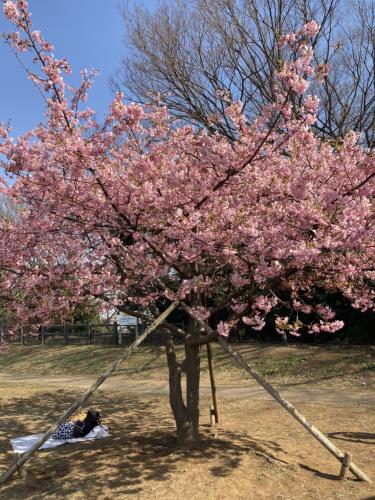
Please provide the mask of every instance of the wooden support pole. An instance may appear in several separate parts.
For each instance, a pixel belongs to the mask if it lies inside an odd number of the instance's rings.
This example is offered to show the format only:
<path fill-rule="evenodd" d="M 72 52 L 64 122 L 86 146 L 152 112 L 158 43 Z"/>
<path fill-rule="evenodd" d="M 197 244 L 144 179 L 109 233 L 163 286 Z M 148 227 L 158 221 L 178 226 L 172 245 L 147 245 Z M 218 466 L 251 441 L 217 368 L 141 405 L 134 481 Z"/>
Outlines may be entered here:
<path fill-rule="evenodd" d="M 249 366 L 240 354 L 233 351 L 232 348 L 223 338 L 219 337 L 218 342 L 227 353 L 235 360 L 237 364 L 243 368 L 278 402 L 314 437 L 332 454 L 342 463 L 345 454 L 340 450 L 318 429 L 312 424 L 301 414 L 297 410 L 292 404 L 288 401 L 270 384 L 257 372 Z M 354 475 L 365 482 L 371 483 L 370 478 L 364 473 L 353 463 L 351 463 L 349 468 Z"/>
<path fill-rule="evenodd" d="M 116 320 L 113 324 L 113 331 L 114 345 L 117 345 L 119 343 L 118 338 L 118 324 Z"/>
<path fill-rule="evenodd" d="M 19 475 L 22 479 L 25 479 L 26 475 L 25 472 L 26 471 L 22 468 L 17 467 L 17 471 Z M 21 454 L 17 453 L 15 453 L 14 456 L 14 463 L 16 464 L 18 459 L 20 458 Z"/>
<path fill-rule="evenodd" d="M 20 329 L 20 338 L 21 346 L 24 346 L 24 329 L 22 326 Z"/>
<path fill-rule="evenodd" d="M 215 413 L 214 405 L 212 403 L 210 406 L 209 420 L 210 418 L 210 426 L 212 427 L 217 423 Z"/>
<path fill-rule="evenodd" d="M 340 450 L 320 431 L 301 414 L 297 410 L 292 404 L 283 397 L 280 393 L 246 362 L 242 356 L 238 353 L 233 351 L 232 347 L 227 343 L 223 337 L 218 336 L 217 341 L 221 346 L 234 360 L 242 368 L 250 375 L 287 411 L 314 437 L 332 454 L 342 463 L 344 458 L 345 454 Z M 180 306 L 199 323 L 209 335 L 215 332 L 208 325 L 198 318 L 192 309 L 182 301 Z M 351 461 L 348 469 L 358 478 L 368 483 L 372 482 L 368 476 Z"/>
<path fill-rule="evenodd" d="M 211 405 L 213 408 L 215 423 L 219 423 L 218 407 L 216 393 L 216 384 L 215 380 L 213 364 L 213 360 L 211 344 L 207 342 L 206 346 L 207 350 L 207 355 L 209 372 L 211 388 L 212 398 L 213 404 Z M 211 407 L 210 411 L 211 413 L 212 409 Z"/>
<path fill-rule="evenodd" d="M 91 345 L 92 343 L 92 327 L 90 323 L 88 325 L 88 345 Z"/>
<path fill-rule="evenodd" d="M 346 476 L 351 464 L 352 456 L 350 453 L 345 453 L 344 456 L 339 476 L 340 480 L 344 480 Z"/>
<path fill-rule="evenodd" d="M 34 453 L 45 443 L 61 424 L 75 412 L 83 406 L 83 405 L 98 388 L 120 365 L 125 359 L 129 357 L 132 353 L 152 331 L 153 331 L 179 306 L 179 301 L 175 301 L 145 330 L 143 334 L 139 336 L 109 368 L 106 372 L 99 376 L 95 383 L 90 386 L 81 397 L 77 399 L 41 437 L 30 449 L 19 457 L 0 477 L 0 484 L 6 482 L 25 462 L 29 460 Z"/>

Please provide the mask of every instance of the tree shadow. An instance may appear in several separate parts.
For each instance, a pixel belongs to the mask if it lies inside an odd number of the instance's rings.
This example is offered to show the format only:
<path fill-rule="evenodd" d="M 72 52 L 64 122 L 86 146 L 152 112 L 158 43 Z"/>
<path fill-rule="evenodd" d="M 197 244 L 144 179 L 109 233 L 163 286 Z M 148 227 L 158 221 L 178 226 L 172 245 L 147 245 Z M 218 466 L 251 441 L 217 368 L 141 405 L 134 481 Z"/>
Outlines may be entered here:
<path fill-rule="evenodd" d="M 214 428 L 220 437 L 213 437 L 211 429 L 207 426 L 201 426 L 202 442 L 197 450 L 185 451 L 178 448 L 175 436 L 174 422 L 158 399 L 151 401 L 131 396 L 97 393 L 90 407 L 99 410 L 103 416 L 103 423 L 108 426 L 111 433 L 110 438 L 76 444 L 66 444 L 54 449 L 38 451 L 24 467 L 27 473 L 25 479 L 15 475 L 13 480 L 0 488 L 0 498 L 40 498 L 48 492 L 60 497 L 69 497 L 78 491 L 84 491 L 95 497 L 106 498 L 140 493 L 147 490 L 152 481 L 166 481 L 171 474 L 188 461 L 197 467 L 204 461 L 214 460 L 210 471 L 213 477 L 228 476 L 233 470 L 241 465 L 244 455 L 254 453 L 266 459 L 284 462 L 276 455 L 283 450 L 277 442 L 253 438 L 244 432 L 229 432 L 220 428 Z M 9 466 L 14 457 L 8 438 L 24 435 L 43 432 L 71 402 L 72 394 L 64 390 L 53 392 L 45 392 L 3 403 L 0 409 L 0 467 L 2 471 Z"/>
<path fill-rule="evenodd" d="M 314 473 L 315 476 L 330 480 L 337 481 L 341 481 L 339 473 L 340 471 L 340 466 L 338 462 L 338 471 L 337 475 L 335 474 L 331 474 L 323 472 L 319 470 L 306 465 L 307 464 L 301 464 L 300 462 L 299 466 L 303 469 L 308 471 Z M 356 483 L 361 483 L 360 479 L 356 477 L 350 472 L 348 475 L 346 479 Z"/>
<path fill-rule="evenodd" d="M 339 440 L 359 443 L 366 444 L 375 445 L 375 433 L 357 432 L 332 432 L 327 434 L 328 436 Z"/>
<path fill-rule="evenodd" d="M 320 477 L 322 478 L 336 481 L 340 479 L 339 476 L 340 475 L 329 474 L 318 470 L 304 464 L 301 464 L 300 462 L 299 466 L 303 469 L 308 471 L 314 473 L 315 476 Z"/>

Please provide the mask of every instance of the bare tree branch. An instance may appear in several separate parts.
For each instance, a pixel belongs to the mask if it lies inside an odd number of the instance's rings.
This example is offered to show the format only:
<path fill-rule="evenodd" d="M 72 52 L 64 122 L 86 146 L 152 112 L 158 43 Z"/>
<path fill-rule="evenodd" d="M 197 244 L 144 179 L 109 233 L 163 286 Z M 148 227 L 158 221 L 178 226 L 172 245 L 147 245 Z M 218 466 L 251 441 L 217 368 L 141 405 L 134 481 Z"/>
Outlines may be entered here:
<path fill-rule="evenodd" d="M 138 102 L 150 102 L 162 99 L 174 115 L 186 121 L 235 139 L 235 132 L 224 112 L 228 100 L 242 100 L 246 117 L 251 120 L 266 105 L 274 100 L 276 73 L 285 55 L 278 43 L 280 35 L 296 30 L 309 20 L 316 19 L 322 27 L 314 42 L 316 63 L 329 63 L 333 68 L 323 84 L 314 88 L 321 100 L 316 131 L 327 140 L 341 139 L 346 132 L 352 129 L 360 133 L 362 143 L 373 149 L 375 141 L 375 3 L 371 0 L 192 0 L 164 1 L 153 13 L 133 4 L 123 10 L 126 33 L 126 54 L 121 67 L 111 80 L 113 88 L 122 90 L 129 99 Z"/>

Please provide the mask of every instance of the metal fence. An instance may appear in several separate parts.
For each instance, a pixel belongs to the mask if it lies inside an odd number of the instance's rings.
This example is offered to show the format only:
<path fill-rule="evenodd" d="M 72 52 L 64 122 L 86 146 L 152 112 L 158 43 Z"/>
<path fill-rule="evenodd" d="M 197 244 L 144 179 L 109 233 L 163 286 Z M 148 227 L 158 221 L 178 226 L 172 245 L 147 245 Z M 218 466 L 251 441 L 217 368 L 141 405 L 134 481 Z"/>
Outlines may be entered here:
<path fill-rule="evenodd" d="M 41 327 L 36 331 L 30 326 L 14 327 L 11 325 L 0 324 L 0 344 L 41 345 L 47 346 L 60 345 L 85 345 L 101 344 L 112 345 L 125 345 L 129 344 L 143 332 L 143 324 L 129 325 L 121 325 L 116 322 L 112 323 L 92 324 L 79 323 L 69 324 L 52 325 Z"/>

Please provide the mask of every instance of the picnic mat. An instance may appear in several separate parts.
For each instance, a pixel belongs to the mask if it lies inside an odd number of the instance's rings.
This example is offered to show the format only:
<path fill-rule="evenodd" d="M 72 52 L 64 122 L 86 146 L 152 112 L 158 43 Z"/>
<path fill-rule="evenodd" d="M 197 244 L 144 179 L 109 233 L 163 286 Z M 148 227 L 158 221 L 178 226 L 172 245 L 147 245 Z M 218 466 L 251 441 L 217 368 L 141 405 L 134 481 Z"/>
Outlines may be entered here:
<path fill-rule="evenodd" d="M 95 427 L 84 437 L 80 438 L 66 439 L 55 439 L 51 438 L 46 441 L 39 449 L 47 449 L 56 447 L 66 443 L 70 443 L 71 444 L 86 441 L 104 438 L 111 436 L 106 426 L 101 425 Z M 33 434 L 33 435 L 18 437 L 10 439 L 11 444 L 15 453 L 24 453 L 36 443 L 40 438 L 44 434 Z"/>

